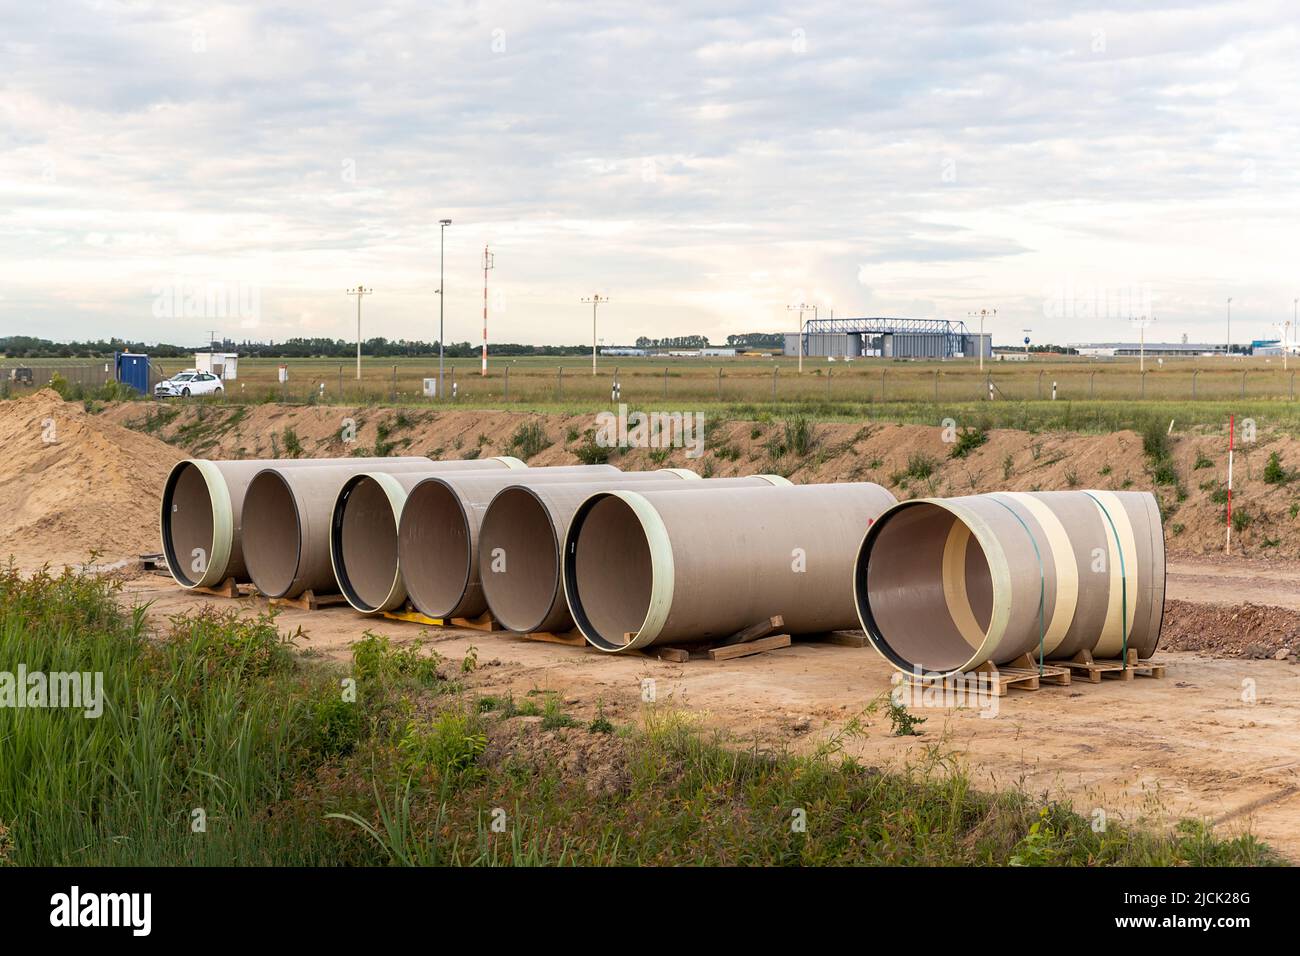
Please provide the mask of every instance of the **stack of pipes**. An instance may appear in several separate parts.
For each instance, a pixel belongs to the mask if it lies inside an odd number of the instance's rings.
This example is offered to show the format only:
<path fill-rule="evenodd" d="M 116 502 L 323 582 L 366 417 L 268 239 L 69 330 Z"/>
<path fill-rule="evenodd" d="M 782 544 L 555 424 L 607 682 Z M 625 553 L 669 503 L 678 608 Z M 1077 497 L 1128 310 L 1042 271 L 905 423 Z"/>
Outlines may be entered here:
<path fill-rule="evenodd" d="M 1164 596 L 1164 543 L 1158 507 L 1149 493 L 1096 491 L 993 494 L 899 502 L 881 485 L 855 482 L 797 485 L 773 475 L 707 480 L 684 468 L 626 473 L 609 464 L 532 468 L 511 457 L 446 462 L 415 457 L 242 461 L 183 460 L 169 474 L 160 503 L 163 549 L 175 580 L 189 590 L 248 579 L 267 596 L 292 598 L 308 591 L 341 593 L 356 611 L 371 616 L 410 605 L 431 619 L 472 618 L 487 612 L 506 629 L 521 633 L 579 629 L 591 646 L 615 654 L 654 645 L 717 641 L 777 614 L 792 634 L 862 627 L 874 648 L 899 670 L 935 677 L 1010 662 L 1028 653 L 1045 660 L 1078 654 L 1151 656 L 1159 638 Z"/>

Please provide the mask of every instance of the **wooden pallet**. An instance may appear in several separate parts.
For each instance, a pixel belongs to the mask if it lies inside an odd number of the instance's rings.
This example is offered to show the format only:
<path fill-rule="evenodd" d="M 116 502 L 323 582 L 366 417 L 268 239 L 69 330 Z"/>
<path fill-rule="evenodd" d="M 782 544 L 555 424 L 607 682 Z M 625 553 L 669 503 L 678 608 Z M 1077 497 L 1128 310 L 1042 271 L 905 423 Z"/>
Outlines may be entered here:
<path fill-rule="evenodd" d="M 1127 651 L 1127 660 L 1115 659 L 1094 659 L 1091 653 L 1086 650 L 1080 651 L 1072 660 L 1053 662 L 1081 673 L 1081 677 L 1094 684 L 1101 682 L 1103 677 L 1109 677 L 1131 682 L 1135 676 L 1145 676 L 1153 678 L 1164 678 L 1166 665 L 1156 661 L 1139 661 L 1136 650 L 1131 648 Z"/>
<path fill-rule="evenodd" d="M 575 629 L 570 631 L 561 633 L 543 632 L 533 632 L 517 634 L 521 639 L 558 644 L 576 647 L 587 647 L 587 641 L 580 631 Z"/>
<path fill-rule="evenodd" d="M 717 641 L 687 646 L 652 645 L 640 652 L 667 662 L 682 663 L 688 662 L 694 653 L 714 661 L 720 661 L 750 656 L 768 651 L 791 646 L 791 635 L 772 633 L 784 625 L 783 616 L 775 615 Z M 635 634 L 626 634 L 625 639 L 630 642 Z"/>
<path fill-rule="evenodd" d="M 382 616 L 387 619 L 420 624 L 426 626 L 453 627 L 471 629 L 489 632 L 500 630 L 498 623 L 487 611 L 478 618 L 470 619 L 460 617 L 446 618 L 434 618 L 423 614 L 408 606 L 400 611 L 382 611 Z"/>
<path fill-rule="evenodd" d="M 290 607 L 307 611 L 315 611 L 327 607 L 342 605 L 347 603 L 345 597 L 341 594 L 316 594 L 312 589 L 308 589 L 296 598 L 274 597 L 269 599 L 269 603 L 276 606 Z"/>
<path fill-rule="evenodd" d="M 237 598 L 245 596 L 238 583 L 234 577 L 228 577 L 223 583 L 215 587 L 197 587 L 190 590 L 194 593 L 199 593 L 214 596 L 229 598 Z"/>
<path fill-rule="evenodd" d="M 748 656 L 790 646 L 791 638 L 789 634 L 780 634 L 767 636 L 737 644 L 711 648 L 707 651 L 708 659 L 715 661 L 726 660 Z"/>
<path fill-rule="evenodd" d="M 998 697 L 1007 696 L 1011 688 L 1023 690 L 1038 690 L 1042 685 L 1071 686 L 1071 672 L 1065 667 L 1045 664 L 1040 671 L 1037 661 L 1027 654 L 1006 665 L 999 666 L 986 662 L 969 673 L 978 675 L 980 680 L 989 684 L 994 695 Z M 916 680 L 913 675 L 904 675 L 908 681 L 921 687 L 927 684 L 925 680 Z"/>
<path fill-rule="evenodd" d="M 169 574 L 169 566 L 163 553 L 150 553 L 140 555 L 141 566 L 143 570 L 157 571 L 161 571 Z"/>
<path fill-rule="evenodd" d="M 820 633 L 796 635 L 799 642 L 822 643 L 854 648 L 864 648 L 870 646 L 870 642 L 865 633 L 858 631 L 834 631 Z"/>

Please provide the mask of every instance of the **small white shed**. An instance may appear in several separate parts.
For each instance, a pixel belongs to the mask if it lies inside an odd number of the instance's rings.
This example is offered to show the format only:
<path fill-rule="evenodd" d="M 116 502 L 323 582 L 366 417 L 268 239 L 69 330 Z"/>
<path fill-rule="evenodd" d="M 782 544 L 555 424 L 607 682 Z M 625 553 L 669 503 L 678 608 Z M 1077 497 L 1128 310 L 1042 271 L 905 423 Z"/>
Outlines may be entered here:
<path fill-rule="evenodd" d="M 237 365 L 238 357 L 237 353 L 199 352 L 195 354 L 195 362 L 194 366 L 197 370 L 210 373 L 225 381 L 233 381 L 237 379 Z"/>

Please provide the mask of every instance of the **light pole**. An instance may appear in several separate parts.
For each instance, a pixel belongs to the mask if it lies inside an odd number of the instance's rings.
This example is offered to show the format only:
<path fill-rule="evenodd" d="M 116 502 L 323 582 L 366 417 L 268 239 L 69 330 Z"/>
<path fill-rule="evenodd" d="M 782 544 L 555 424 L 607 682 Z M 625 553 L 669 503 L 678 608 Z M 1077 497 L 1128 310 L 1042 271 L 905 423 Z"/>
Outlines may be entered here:
<path fill-rule="evenodd" d="M 1300 332 L 1300 321 L 1296 321 L 1300 316 L 1300 299 L 1291 299 L 1291 328 Z M 1287 361 L 1286 357 L 1288 347 L 1285 339 L 1282 340 L 1282 360 L 1283 368 Z"/>
<path fill-rule="evenodd" d="M 453 222 L 449 219 L 442 219 L 439 221 L 440 227 L 440 279 L 438 291 L 439 297 L 439 362 L 438 393 L 439 401 L 445 398 L 444 381 L 444 314 L 445 292 L 445 274 L 444 270 L 445 256 L 445 228 Z"/>
<path fill-rule="evenodd" d="M 357 381 L 361 381 L 361 306 L 363 297 L 373 293 L 373 289 L 359 284 L 356 288 L 345 290 L 347 295 L 356 296 L 357 302 L 356 377 Z"/>
<path fill-rule="evenodd" d="M 980 322 L 980 330 L 977 345 L 977 350 L 979 354 L 979 368 L 981 372 L 984 370 L 984 354 L 983 343 L 984 325 L 985 317 L 995 317 L 997 313 L 996 309 L 991 310 L 981 308 L 978 313 L 972 311 L 968 313 L 968 317 L 974 317 L 978 315 Z"/>
<path fill-rule="evenodd" d="M 609 301 L 608 297 L 603 297 L 598 293 L 588 297 L 581 298 L 581 302 L 592 304 L 592 372 L 593 378 L 597 373 L 597 308 L 599 304 L 607 303 Z"/>
<path fill-rule="evenodd" d="M 1139 351 L 1140 359 L 1140 373 L 1144 373 L 1145 343 L 1145 328 L 1156 320 L 1153 314 L 1150 318 L 1145 315 L 1135 318 L 1130 316 L 1130 321 L 1132 325 L 1136 325 L 1139 329 L 1140 335 L 1140 347 Z"/>
<path fill-rule="evenodd" d="M 787 311 L 797 311 L 799 315 L 799 328 L 797 348 L 798 354 L 798 371 L 802 374 L 804 347 L 804 314 L 807 310 L 816 308 L 814 306 L 810 306 L 802 302 L 797 305 L 787 305 Z"/>
<path fill-rule="evenodd" d="M 1230 296 L 1227 300 L 1227 354 L 1230 359 L 1232 353 L 1231 348 L 1231 307 L 1232 299 Z"/>

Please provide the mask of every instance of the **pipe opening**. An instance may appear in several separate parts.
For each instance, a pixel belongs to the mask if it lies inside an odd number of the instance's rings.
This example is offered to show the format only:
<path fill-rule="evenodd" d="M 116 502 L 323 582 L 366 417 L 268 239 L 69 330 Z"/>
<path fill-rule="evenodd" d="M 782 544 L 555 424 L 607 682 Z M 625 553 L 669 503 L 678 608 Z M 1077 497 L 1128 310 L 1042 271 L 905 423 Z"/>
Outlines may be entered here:
<path fill-rule="evenodd" d="M 403 507 L 398 538 L 398 548 L 403 578 L 409 598 L 424 615 L 440 618 L 450 616 L 462 601 L 469 585 L 470 565 L 470 536 L 469 521 L 458 495 L 446 484 L 436 479 L 429 479 L 420 483 L 410 492 Z"/>
<path fill-rule="evenodd" d="M 650 542 L 639 516 L 626 501 L 614 495 L 600 494 L 586 500 L 575 516 L 570 530 L 565 558 L 565 592 L 575 621 L 590 642 L 605 649 L 620 649 L 629 643 L 628 634 L 635 635 L 644 627 L 650 612 L 654 578 L 654 567 Z"/>
<path fill-rule="evenodd" d="M 987 557 L 966 523 L 943 506 L 919 500 L 896 507 L 871 526 L 858 553 L 854 575 L 857 606 L 864 628 L 877 649 L 902 670 L 947 673 L 966 665 L 983 642 L 993 615 L 993 585 Z"/>
<path fill-rule="evenodd" d="M 333 514 L 330 540 L 332 561 L 339 587 L 354 607 L 366 611 L 374 611 L 384 606 L 392 593 L 398 574 L 398 529 L 391 502 L 379 482 L 369 476 L 361 475 L 350 479 L 342 489 Z"/>
<path fill-rule="evenodd" d="M 297 576 L 301 553 L 301 536 L 300 518 L 294 497 L 285 479 L 275 471 L 265 470 L 254 477 L 245 494 L 242 516 L 242 541 L 245 563 L 251 579 L 262 592 L 273 597 L 283 596 L 290 590 Z"/>
<path fill-rule="evenodd" d="M 509 630 L 524 633 L 538 630 L 551 611 L 560 589 L 560 546 L 548 509 L 532 490 L 522 487 L 509 487 L 498 493 L 485 514 L 479 536 L 480 576 L 485 596 L 495 618 Z"/>
<path fill-rule="evenodd" d="M 204 571 L 214 552 L 214 522 L 211 498 L 204 476 L 196 466 L 189 462 L 182 462 L 169 474 L 162 501 L 162 540 L 168 568 L 184 587 L 197 587 Z M 201 562 L 197 571 L 195 561 Z"/>

